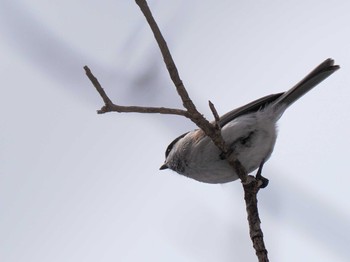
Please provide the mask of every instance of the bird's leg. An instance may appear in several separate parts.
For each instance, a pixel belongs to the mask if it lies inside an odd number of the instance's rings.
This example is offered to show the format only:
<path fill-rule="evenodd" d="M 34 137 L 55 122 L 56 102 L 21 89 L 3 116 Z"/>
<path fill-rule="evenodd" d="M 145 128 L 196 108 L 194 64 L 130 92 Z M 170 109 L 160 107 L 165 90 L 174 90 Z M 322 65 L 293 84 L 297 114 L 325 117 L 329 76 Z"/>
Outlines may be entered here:
<path fill-rule="evenodd" d="M 260 188 L 264 188 L 268 185 L 269 181 L 269 180 L 261 175 L 264 164 L 265 163 L 264 160 L 263 160 L 260 165 L 256 175 L 256 179 L 262 182 L 261 186 L 260 187 Z"/>

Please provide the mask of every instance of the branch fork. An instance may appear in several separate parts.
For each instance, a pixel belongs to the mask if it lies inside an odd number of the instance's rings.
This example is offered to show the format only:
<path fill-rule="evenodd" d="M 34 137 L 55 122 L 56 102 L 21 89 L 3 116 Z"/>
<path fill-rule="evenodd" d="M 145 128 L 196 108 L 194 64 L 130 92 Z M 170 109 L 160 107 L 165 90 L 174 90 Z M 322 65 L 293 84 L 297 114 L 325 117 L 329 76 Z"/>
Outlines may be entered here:
<path fill-rule="evenodd" d="M 153 17 L 146 0 L 135 0 L 145 17 L 152 31 L 160 49 L 165 64 L 172 80 L 181 99 L 185 109 L 179 109 L 160 107 L 121 106 L 113 103 L 104 90 L 98 80 L 91 71 L 88 66 L 84 66 L 85 73 L 103 100 L 105 105 L 96 113 L 101 114 L 110 112 L 129 113 L 127 112 L 142 113 L 154 113 L 183 116 L 189 119 L 205 132 L 206 135 L 211 138 L 214 143 L 222 152 L 221 156 L 227 160 L 239 177 L 242 183 L 244 190 L 244 198 L 245 200 L 251 239 L 259 261 L 268 261 L 267 252 L 263 239 L 263 234 L 260 225 L 260 220 L 257 205 L 257 194 L 262 185 L 262 183 L 258 177 L 248 176 L 246 170 L 242 165 L 235 157 L 232 152 L 226 144 L 221 134 L 221 128 L 219 122 L 220 118 L 213 103 L 209 100 L 209 106 L 214 117 L 214 123 L 210 122 L 197 110 L 188 93 L 180 77 L 176 66 L 174 62 L 165 40 L 156 22 Z"/>

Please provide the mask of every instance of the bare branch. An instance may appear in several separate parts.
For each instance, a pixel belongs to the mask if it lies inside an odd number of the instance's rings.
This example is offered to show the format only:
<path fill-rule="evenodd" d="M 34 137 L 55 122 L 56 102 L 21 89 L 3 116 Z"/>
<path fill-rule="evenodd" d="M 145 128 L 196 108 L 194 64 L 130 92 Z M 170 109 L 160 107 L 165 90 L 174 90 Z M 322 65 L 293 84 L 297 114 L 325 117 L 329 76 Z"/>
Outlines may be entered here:
<path fill-rule="evenodd" d="M 179 76 L 177 68 L 174 62 L 166 42 L 155 20 L 154 19 L 146 1 L 144 0 L 136 0 L 137 5 L 139 6 L 147 21 L 152 31 L 157 42 L 163 57 L 164 62 L 168 70 L 170 76 L 177 90 L 177 91 L 183 102 L 184 107 L 189 111 L 200 115 L 190 98 L 187 91 L 184 86 L 182 81 Z"/>
<path fill-rule="evenodd" d="M 97 111 L 99 115 L 108 112 L 131 113 L 129 112 L 136 113 L 152 113 L 167 114 L 184 116 L 188 119 L 190 117 L 188 112 L 184 110 L 161 107 L 151 107 L 129 106 L 123 106 L 114 104 L 107 95 L 101 85 L 97 79 L 90 70 L 88 66 L 85 66 L 84 69 L 88 77 L 102 98 L 105 104 L 101 109 Z"/>
<path fill-rule="evenodd" d="M 245 169 L 232 153 L 232 151 L 226 144 L 221 134 L 221 130 L 219 122 L 220 119 L 214 106 L 209 100 L 209 105 L 215 119 L 215 125 L 211 124 L 196 108 L 191 99 L 180 77 L 177 69 L 166 43 L 156 22 L 153 17 L 146 0 L 135 0 L 145 17 L 152 31 L 157 42 L 170 76 L 173 82 L 186 110 L 166 108 L 129 106 L 122 106 L 114 104 L 107 95 L 97 79 L 91 72 L 87 66 L 84 67 L 86 74 L 102 98 L 105 104 L 98 112 L 100 114 L 113 111 L 120 112 L 154 113 L 180 115 L 188 118 L 204 131 L 207 136 L 211 138 L 215 145 L 221 150 L 222 154 L 227 160 L 239 177 L 243 185 L 245 196 L 246 206 L 250 231 L 250 236 L 257 254 L 259 261 L 268 261 L 267 252 L 264 244 L 262 231 L 260 226 L 260 222 L 257 205 L 257 194 L 260 188 L 261 183 L 258 179 L 248 175 Z"/>
<path fill-rule="evenodd" d="M 184 107 L 189 111 L 187 112 L 191 115 L 190 119 L 200 128 L 204 131 L 206 135 L 210 137 L 216 146 L 222 151 L 222 155 L 229 159 L 229 155 L 231 155 L 231 151 L 229 149 L 226 145 L 220 132 L 200 113 L 198 111 L 190 98 L 186 89 L 182 81 L 179 76 L 177 68 L 170 53 L 169 49 L 164 38 L 161 33 L 156 21 L 155 21 L 146 1 L 147 0 L 135 0 L 137 4 L 140 8 L 146 19 L 152 31 L 160 49 L 162 55 L 170 76 L 175 86 L 178 93 L 182 100 Z M 241 180 L 245 184 L 247 175 L 244 168 L 238 160 L 229 161 L 229 162 L 233 169 L 237 171 L 237 174 Z"/>
<path fill-rule="evenodd" d="M 259 262 L 268 262 L 269 260 L 267 254 L 268 252 L 265 246 L 263 238 L 263 233 L 260 226 L 261 222 L 259 217 L 257 201 L 257 195 L 259 188 L 259 181 L 252 176 L 248 176 L 248 180 L 251 180 L 250 183 L 243 184 L 244 190 L 244 196 L 246 203 L 246 208 L 248 216 L 249 229 L 250 233 L 250 237 L 253 243 L 253 246 L 256 252 Z"/>
<path fill-rule="evenodd" d="M 92 73 L 88 66 L 84 66 L 84 71 L 85 69 L 86 74 L 98 92 L 102 98 L 104 102 L 106 107 L 108 108 L 109 106 L 113 104 L 112 102 L 107 95 L 101 85 L 97 79 Z"/>
<path fill-rule="evenodd" d="M 191 118 L 187 111 L 179 109 L 175 109 L 162 107 L 151 107 L 131 106 L 122 106 L 113 104 L 106 106 L 106 105 L 101 108 L 101 110 L 98 110 L 98 114 L 101 114 L 109 112 L 130 113 L 155 113 L 171 115 L 178 115 L 183 116 L 187 118 Z"/>

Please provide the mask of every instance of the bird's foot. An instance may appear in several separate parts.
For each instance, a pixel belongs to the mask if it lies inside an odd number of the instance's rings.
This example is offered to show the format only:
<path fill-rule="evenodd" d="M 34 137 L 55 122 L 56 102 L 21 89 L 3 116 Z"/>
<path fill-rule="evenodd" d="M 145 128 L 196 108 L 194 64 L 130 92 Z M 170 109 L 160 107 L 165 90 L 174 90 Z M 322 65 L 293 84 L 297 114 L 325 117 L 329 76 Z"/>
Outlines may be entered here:
<path fill-rule="evenodd" d="M 261 175 L 263 166 L 264 165 L 264 161 L 262 161 L 260 165 L 256 175 L 255 178 L 260 182 L 261 182 L 260 188 L 264 188 L 268 186 L 269 180 Z"/>

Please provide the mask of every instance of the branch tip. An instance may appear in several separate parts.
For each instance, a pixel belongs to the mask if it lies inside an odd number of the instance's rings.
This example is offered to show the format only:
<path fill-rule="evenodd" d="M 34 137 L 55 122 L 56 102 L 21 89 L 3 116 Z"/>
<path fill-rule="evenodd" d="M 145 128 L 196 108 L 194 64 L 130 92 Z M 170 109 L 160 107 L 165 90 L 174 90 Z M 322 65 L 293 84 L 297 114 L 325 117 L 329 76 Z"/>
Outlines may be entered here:
<path fill-rule="evenodd" d="M 218 129 L 220 129 L 220 123 L 219 125 L 220 119 L 220 118 L 215 107 L 213 103 L 209 100 L 209 106 L 211 110 L 215 120 L 217 130 Z"/>

